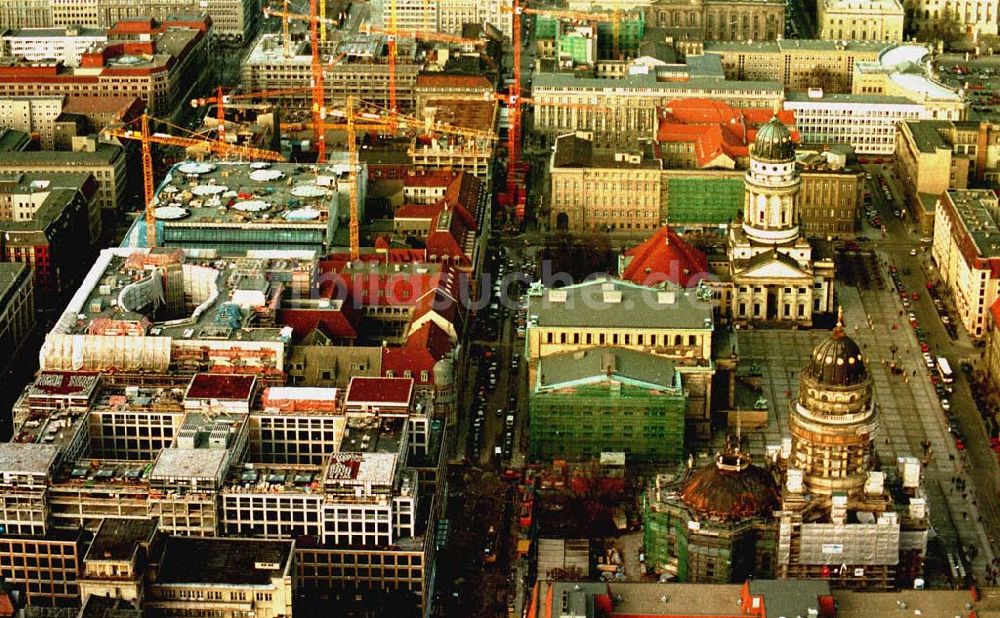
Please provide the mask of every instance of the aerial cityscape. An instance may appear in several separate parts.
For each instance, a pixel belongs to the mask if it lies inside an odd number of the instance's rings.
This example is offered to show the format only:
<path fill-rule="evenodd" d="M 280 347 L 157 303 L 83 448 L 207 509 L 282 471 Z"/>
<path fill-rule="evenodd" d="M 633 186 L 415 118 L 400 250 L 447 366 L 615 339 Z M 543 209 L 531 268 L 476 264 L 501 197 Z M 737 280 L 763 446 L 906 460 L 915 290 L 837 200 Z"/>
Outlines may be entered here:
<path fill-rule="evenodd" d="M 694 618 L 1000 618 L 1000 0 L 0 0 L 0 618 Z"/>

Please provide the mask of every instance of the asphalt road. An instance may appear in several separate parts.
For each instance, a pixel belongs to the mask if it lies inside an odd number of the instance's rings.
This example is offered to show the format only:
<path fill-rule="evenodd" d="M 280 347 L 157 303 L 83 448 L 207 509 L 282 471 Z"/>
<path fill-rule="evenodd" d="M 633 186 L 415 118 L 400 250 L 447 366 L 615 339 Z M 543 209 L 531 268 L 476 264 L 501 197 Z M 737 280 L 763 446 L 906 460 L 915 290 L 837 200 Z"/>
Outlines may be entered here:
<path fill-rule="evenodd" d="M 966 439 L 966 449 L 957 455 L 964 468 L 964 474 L 971 482 L 973 489 L 969 504 L 981 516 L 987 544 L 995 545 L 995 539 L 1000 538 L 1000 471 L 997 464 L 997 455 L 991 450 L 980 415 L 973 401 L 966 376 L 958 368 L 961 361 L 976 361 L 980 354 L 959 326 L 959 341 L 953 341 L 948 335 L 925 286 L 926 281 L 938 279 L 937 270 L 931 259 L 930 250 L 920 251 L 919 238 L 910 219 L 901 221 L 892 215 L 889 206 L 881 198 L 881 193 L 873 189 L 872 194 L 880 205 L 881 218 L 887 229 L 890 242 L 878 241 L 877 250 L 901 270 L 907 269 L 910 274 L 902 274 L 901 278 L 907 289 L 919 291 L 919 300 L 912 303 L 911 308 L 925 334 L 933 355 L 948 357 L 955 373 L 954 392 L 949 396 L 952 410 Z M 897 205 L 901 203 L 902 192 L 896 179 L 886 174 Z M 882 174 L 882 166 L 867 166 L 870 171 Z M 912 257 L 909 251 L 918 247 L 918 255 Z M 950 320 L 957 321 L 952 305 Z M 876 239 L 876 231 L 870 230 L 869 235 Z M 928 380 L 927 375 L 918 375 L 921 380 Z"/>

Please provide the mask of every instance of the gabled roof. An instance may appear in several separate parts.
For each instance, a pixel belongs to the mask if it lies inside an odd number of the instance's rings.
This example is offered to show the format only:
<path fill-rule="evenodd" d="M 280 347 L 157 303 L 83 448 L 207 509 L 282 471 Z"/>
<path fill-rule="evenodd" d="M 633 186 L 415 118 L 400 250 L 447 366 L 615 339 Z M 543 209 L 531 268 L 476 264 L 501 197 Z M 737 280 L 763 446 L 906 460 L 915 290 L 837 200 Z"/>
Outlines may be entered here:
<path fill-rule="evenodd" d="M 420 376 L 419 372 L 424 371 L 432 372 L 434 365 L 448 354 L 452 346 L 449 335 L 434 322 L 428 322 L 411 334 L 404 345 L 396 347 L 386 347 L 382 349 L 382 374 L 392 371 L 396 375 L 403 375 L 404 371 L 409 370 L 415 376 Z"/>
<path fill-rule="evenodd" d="M 745 267 L 738 273 L 741 278 L 746 277 L 753 278 L 757 277 L 768 278 L 788 278 L 811 277 L 794 259 L 782 252 L 773 249 L 756 255 L 745 262 Z"/>
<path fill-rule="evenodd" d="M 990 310 L 994 324 L 994 328 L 1000 328 L 1000 297 L 998 297 L 996 301 L 991 305 Z"/>
<path fill-rule="evenodd" d="M 624 256 L 632 258 L 620 277 L 640 285 L 652 285 L 667 281 L 686 287 L 690 284 L 695 284 L 705 277 L 709 269 L 708 260 L 703 253 L 690 245 L 668 226 L 663 226 L 651 237 L 641 244 L 626 251 Z"/>

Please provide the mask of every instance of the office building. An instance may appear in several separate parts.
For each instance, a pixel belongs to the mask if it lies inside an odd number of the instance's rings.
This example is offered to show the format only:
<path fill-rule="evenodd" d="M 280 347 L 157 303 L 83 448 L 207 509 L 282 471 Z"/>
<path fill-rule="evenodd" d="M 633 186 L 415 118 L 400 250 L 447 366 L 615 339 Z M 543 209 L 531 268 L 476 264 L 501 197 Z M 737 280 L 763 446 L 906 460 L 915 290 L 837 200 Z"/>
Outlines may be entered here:
<path fill-rule="evenodd" d="M 897 130 L 894 166 L 896 174 L 911 181 L 902 184 L 907 206 L 924 234 L 930 234 L 934 228 L 935 205 L 940 195 L 949 189 L 967 189 L 971 184 L 987 181 L 991 176 L 989 165 L 989 147 L 998 137 L 997 131 L 988 123 L 929 120 L 901 122 Z"/>
<path fill-rule="evenodd" d="M 1000 288 L 1000 243 L 1000 203 L 994 193 L 988 190 L 949 190 L 940 195 L 935 210 L 932 255 L 944 284 L 953 297 L 960 323 L 972 338 L 980 339 L 987 331 L 989 309 L 997 299 Z"/>
<path fill-rule="evenodd" d="M 308 251 L 322 254 L 329 251 L 339 230 L 347 227 L 350 215 L 350 177 L 345 153 L 332 153 L 327 164 L 320 166 L 300 166 L 288 163 L 195 162 L 187 161 L 174 165 L 158 188 L 155 197 L 156 240 L 159 246 L 209 249 L 224 255 L 241 255 L 251 250 Z M 135 247 L 146 246 L 147 225 L 144 219 L 138 218 L 129 231 L 124 244 Z M 367 167 L 361 163 L 355 173 L 355 189 L 361 218 L 367 189 Z"/>
<path fill-rule="evenodd" d="M 820 88 L 829 93 L 847 93 L 851 91 L 855 63 L 859 61 L 873 61 L 890 44 L 880 41 L 800 39 L 786 39 L 774 41 L 709 41 L 704 44 L 704 53 L 720 55 L 726 79 L 737 81 L 745 80 L 782 82 L 787 91 L 805 92 L 812 88 Z"/>
<path fill-rule="evenodd" d="M 121 145 L 98 142 L 93 137 L 73 139 L 73 151 L 34 151 L 0 152 L 0 173 L 64 173 L 68 170 L 78 173 L 86 173 L 91 175 L 97 183 L 97 202 L 104 217 L 115 218 L 126 209 L 128 197 L 128 180 L 126 170 L 126 151 Z"/>
<path fill-rule="evenodd" d="M 389 107 L 389 76 L 385 35 L 339 32 L 328 33 L 329 39 L 321 54 L 324 65 L 331 65 L 323 72 L 327 106 L 342 109 L 348 96 L 374 103 L 382 107 Z M 240 84 L 248 91 L 288 90 L 302 88 L 301 92 L 286 93 L 269 99 L 304 111 L 310 109 L 311 54 L 306 40 L 294 41 L 290 53 L 286 55 L 281 34 L 262 34 L 242 61 Z M 418 57 L 416 43 L 411 39 L 400 39 L 398 43 L 395 84 L 397 104 L 401 111 L 414 110 L 416 79 L 424 64 Z"/>
<path fill-rule="evenodd" d="M 899 0 L 881 0 L 871 1 L 849 0 L 818 0 L 817 5 L 817 37 L 826 40 L 869 40 L 902 42 L 904 33 L 904 10 Z"/>
<path fill-rule="evenodd" d="M 39 305 L 49 306 L 58 299 L 58 293 L 70 291 L 82 279 L 87 260 L 94 252 L 100 241 L 101 229 L 101 212 L 97 200 L 97 184 L 92 175 L 87 173 L 37 173 L 1 172 L 0 177 L 0 261 L 24 263 L 32 268 L 35 289 L 40 292 Z"/>
<path fill-rule="evenodd" d="M 67 67 L 60 58 L 38 61 L 15 59 L 0 68 L 0 96 L 57 96 L 66 94 L 104 96 L 130 95 L 142 98 L 150 115 L 171 118 L 185 108 L 208 74 L 210 19 L 175 19 L 162 23 L 149 19 L 138 21 L 120 22 L 108 30 L 108 41 L 88 48 L 81 56 L 78 67 Z"/>
<path fill-rule="evenodd" d="M 0 262 L 0 349 L 7 350 L 6 359 L 0 363 L 1 368 L 16 360 L 23 344 L 35 325 L 35 307 L 32 269 L 27 264 Z"/>

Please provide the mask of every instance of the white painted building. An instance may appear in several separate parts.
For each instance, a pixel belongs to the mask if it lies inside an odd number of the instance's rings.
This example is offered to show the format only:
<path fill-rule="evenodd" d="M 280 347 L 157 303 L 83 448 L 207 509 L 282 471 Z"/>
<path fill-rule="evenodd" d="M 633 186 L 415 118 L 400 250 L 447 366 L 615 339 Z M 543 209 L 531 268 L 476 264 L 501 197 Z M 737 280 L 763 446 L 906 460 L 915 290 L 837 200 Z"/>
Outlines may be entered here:
<path fill-rule="evenodd" d="M 935 33 L 944 21 L 956 21 L 961 31 L 975 39 L 980 35 L 998 35 L 998 19 L 1000 19 L 1000 4 L 995 0 L 905 0 L 904 4 L 910 25 L 918 33 Z"/>
<path fill-rule="evenodd" d="M 941 278 L 952 294 L 960 321 L 971 337 L 978 338 L 984 335 L 987 328 L 989 308 L 997 300 L 1000 285 L 1000 257 L 1000 202 L 995 194 L 988 190 L 949 190 L 937 201 L 932 256 L 938 267 Z"/>
<path fill-rule="evenodd" d="M 106 29 L 75 26 L 68 26 L 64 28 L 22 28 L 8 31 L 0 35 L 0 44 L 4 58 L 22 58 L 32 62 L 51 60 L 62 61 L 66 66 L 78 67 L 82 53 L 108 40 Z"/>
<path fill-rule="evenodd" d="M 924 118 L 924 107 L 903 97 L 877 95 L 825 94 L 816 88 L 806 93 L 787 93 L 783 108 L 794 112 L 796 125 L 803 143 L 818 144 L 850 144 L 858 154 L 891 155 L 895 150 L 896 127 L 899 122 Z"/>

